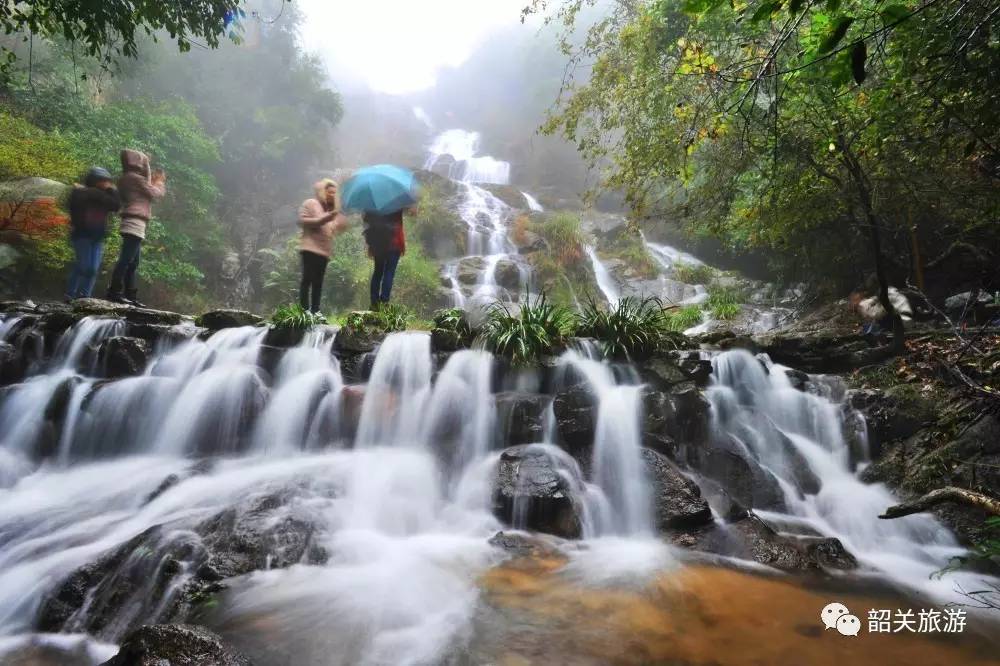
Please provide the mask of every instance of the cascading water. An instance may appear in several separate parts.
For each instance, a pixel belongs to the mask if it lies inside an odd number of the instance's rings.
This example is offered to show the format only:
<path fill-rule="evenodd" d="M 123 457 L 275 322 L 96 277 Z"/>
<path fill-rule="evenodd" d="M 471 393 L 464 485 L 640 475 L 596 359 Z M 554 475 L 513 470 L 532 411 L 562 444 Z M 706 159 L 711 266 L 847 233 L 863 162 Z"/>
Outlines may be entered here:
<path fill-rule="evenodd" d="M 756 511 L 761 517 L 794 530 L 837 537 L 862 563 L 906 585 L 920 587 L 940 598 L 952 597 L 956 579 L 936 580 L 931 575 L 948 565 L 950 559 L 963 553 L 949 532 L 928 513 L 895 520 L 872 519 L 897 501 L 882 484 L 863 484 L 856 476 L 851 452 L 843 432 L 841 406 L 822 395 L 801 391 L 792 386 L 784 367 L 757 358 L 744 351 L 730 351 L 713 358 L 714 382 L 706 394 L 712 406 L 712 430 L 718 445 L 735 448 L 738 454 L 755 464 L 777 481 L 783 495 L 785 511 Z M 975 574 L 956 578 L 965 585 L 976 584 Z"/>
<path fill-rule="evenodd" d="M 598 285 L 605 299 L 612 308 L 617 305 L 621 297 L 618 287 L 604 263 L 601 261 L 593 247 L 588 245 L 585 250 L 591 262 Z"/>
<path fill-rule="evenodd" d="M 60 449 L 39 465 L 36 436 L 3 431 L 5 485 L 0 490 L 0 658 L 28 642 L 56 645 L 79 641 L 87 663 L 101 663 L 131 625 L 171 621 L 184 591 L 226 575 L 226 589 L 199 619 L 263 663 L 392 664 L 448 663 L 472 641 L 482 608 L 480 580 L 505 555 L 487 542 L 502 526 L 492 511 L 503 429 L 496 415 L 497 361 L 484 350 L 458 351 L 438 368 L 426 332 L 395 333 L 381 343 L 366 384 L 346 386 L 332 348 L 334 331 L 319 327 L 276 357 L 263 328 L 231 329 L 158 347 L 144 375 L 106 382 L 86 351 L 121 329 L 89 322 L 64 333 L 58 357 L 0 396 L 0 413 L 11 420 L 11 406 L 50 402 L 56 391 L 52 376 L 81 388 L 82 399 L 63 398 L 59 410 L 34 409 L 42 428 L 61 427 Z M 748 354 L 730 353 L 715 358 L 716 383 L 709 391 L 715 436 L 752 458 L 782 482 L 787 510 L 761 516 L 839 537 L 868 566 L 914 583 L 958 550 L 945 531 L 928 517 L 914 517 L 892 525 L 873 517 L 894 500 L 884 489 L 855 481 L 833 399 L 794 391 L 779 367 L 765 368 Z M 567 547 L 566 579 L 593 586 L 654 576 L 677 567 L 675 554 L 655 537 L 651 489 L 642 449 L 642 391 L 634 371 L 602 361 L 595 345 L 582 343 L 561 358 L 557 391 L 583 385 L 594 400 L 594 435 L 583 462 L 557 444 L 559 428 L 549 399 L 538 442 L 527 444 L 526 457 L 544 456 L 577 508 L 584 544 Z M 83 571 L 70 590 L 83 590 L 87 601 L 63 616 L 51 596 L 71 574 Z M 264 551 L 252 568 L 221 574 L 251 554 L 254 534 L 266 534 Z M 821 481 L 816 494 L 802 493 L 802 463 Z M 205 559 L 227 537 L 236 545 L 217 560 Z M 75 636 L 33 635 L 40 624 Z M 527 505 L 515 503 L 514 524 Z"/>
<path fill-rule="evenodd" d="M 468 226 L 467 255 L 446 265 L 443 274 L 451 286 L 456 307 L 483 306 L 497 300 L 509 302 L 517 298 L 529 278 L 527 266 L 508 237 L 508 226 L 514 213 L 512 208 L 486 189 L 481 184 L 508 185 L 510 178 L 510 164 L 487 156 L 478 156 L 480 134 L 453 128 L 440 134 L 431 143 L 425 169 L 436 170 L 450 158 L 447 175 L 461 187 L 458 214 Z M 515 267 L 517 284 L 498 284 L 497 271 L 501 262 L 507 262 Z M 472 269 L 478 275 L 473 283 L 462 284 L 460 267 L 464 265 Z"/>
<path fill-rule="evenodd" d="M 544 212 L 544 208 L 538 201 L 535 197 L 528 193 L 522 191 L 521 193 L 525 200 L 528 205 L 530 211 L 535 212 Z"/>

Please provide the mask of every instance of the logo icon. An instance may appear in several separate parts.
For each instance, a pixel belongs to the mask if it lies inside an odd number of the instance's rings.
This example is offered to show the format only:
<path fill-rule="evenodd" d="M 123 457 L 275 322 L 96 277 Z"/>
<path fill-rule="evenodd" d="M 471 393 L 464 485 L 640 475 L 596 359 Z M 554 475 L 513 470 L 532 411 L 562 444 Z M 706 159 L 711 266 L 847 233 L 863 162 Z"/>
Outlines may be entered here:
<path fill-rule="evenodd" d="M 837 629 L 840 618 L 844 616 L 848 616 L 852 617 L 848 608 L 844 605 L 838 602 L 834 602 L 825 606 L 821 612 L 821 620 L 827 629 Z M 860 621 L 858 625 L 860 628 Z"/>
<path fill-rule="evenodd" d="M 837 631 L 842 635 L 847 636 L 856 636 L 860 633 L 861 624 L 860 619 L 856 616 L 850 614 L 840 615 L 837 621 L 836 626 Z"/>

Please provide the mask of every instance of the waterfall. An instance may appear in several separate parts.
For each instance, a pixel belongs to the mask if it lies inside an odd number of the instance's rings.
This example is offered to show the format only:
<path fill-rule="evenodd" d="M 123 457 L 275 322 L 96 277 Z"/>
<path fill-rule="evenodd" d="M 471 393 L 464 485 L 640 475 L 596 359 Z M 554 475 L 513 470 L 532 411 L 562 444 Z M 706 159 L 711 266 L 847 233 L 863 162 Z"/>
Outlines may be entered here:
<path fill-rule="evenodd" d="M 963 553 L 951 535 L 931 514 L 919 514 L 895 520 L 880 520 L 873 518 L 897 501 L 882 484 L 864 484 L 857 478 L 841 425 L 841 406 L 826 397 L 794 389 L 783 367 L 758 359 L 744 351 L 730 351 L 713 358 L 713 383 L 707 394 L 711 404 L 713 437 L 720 446 L 735 446 L 742 455 L 779 481 L 788 513 L 757 511 L 760 516 L 784 524 L 797 525 L 806 531 L 837 537 L 861 562 L 905 584 L 920 586 L 940 597 L 949 597 L 957 580 L 976 585 L 977 575 L 957 574 L 946 581 L 932 579 L 930 575 L 948 565 L 950 558 Z M 804 476 L 819 487 L 810 492 L 802 492 Z"/>
<path fill-rule="evenodd" d="M 537 199 L 530 194 L 522 191 L 521 194 L 525 199 L 528 205 L 529 209 L 534 212 L 544 212 L 543 206 L 539 203 Z"/>
<path fill-rule="evenodd" d="M 537 421 L 520 460 L 539 462 L 578 523 L 582 544 L 560 544 L 568 559 L 559 579 L 593 586 L 654 579 L 678 566 L 677 550 L 655 533 L 661 495 L 644 453 L 644 392 L 634 367 L 606 362 L 594 341 L 577 341 L 540 380 L 545 395 L 499 393 L 514 383 L 504 364 L 482 349 L 435 355 L 427 332 L 393 332 L 377 347 L 366 381 L 353 385 L 363 359 L 335 351 L 333 328 L 314 327 L 291 349 L 269 347 L 266 328 L 227 329 L 156 346 L 144 374 L 107 382 L 93 352 L 103 339 L 131 331 L 106 321 L 84 320 L 47 345 L 53 357 L 39 362 L 26 380 L 0 393 L 0 662 L 9 646 L 49 640 L 36 634 L 47 612 L 60 618 L 54 629 L 77 636 L 83 651 L 104 655 L 135 624 L 173 621 L 172 604 L 206 576 L 224 575 L 226 590 L 197 617 L 266 663 L 273 647 L 298 663 L 360 664 L 447 663 L 452 655 L 465 655 L 481 627 L 483 581 L 506 555 L 488 542 L 499 530 L 530 527 L 528 492 L 513 497 L 512 525 L 496 518 L 496 485 L 507 431 L 496 415 L 501 396 L 531 403 Z M 961 576 L 931 582 L 927 576 L 961 551 L 946 530 L 928 515 L 883 522 L 874 517 L 895 501 L 883 486 L 862 484 L 854 477 L 858 454 L 849 454 L 842 428 L 841 388 L 818 377 L 814 393 L 794 390 L 783 368 L 739 351 L 715 356 L 710 398 L 712 445 L 735 451 L 776 479 L 786 509 L 756 512 L 781 530 L 835 536 L 866 566 L 865 574 L 884 576 L 944 596 Z M 594 437 L 575 450 L 561 438 L 555 401 L 580 390 Z M 249 570 L 225 571 L 253 558 Z M 58 611 L 82 596 L 64 617 Z"/>
<path fill-rule="evenodd" d="M 445 264 L 443 276 L 450 286 L 455 307 L 482 307 L 496 301 L 510 302 L 518 298 L 530 278 L 530 270 L 508 238 L 508 226 L 514 215 L 514 209 L 479 184 L 508 184 L 510 179 L 510 163 L 478 155 L 480 134 L 454 128 L 438 134 L 429 148 L 425 168 L 432 171 L 448 157 L 453 160 L 448 166 L 448 176 L 460 186 L 458 214 L 468 227 L 466 256 Z M 513 262 L 517 266 L 518 278 L 516 287 L 507 282 L 506 286 L 499 286 L 496 273 L 500 262 Z M 475 283 L 463 286 L 459 279 L 460 264 L 471 261 L 481 264 Z"/>
<path fill-rule="evenodd" d="M 641 455 L 641 387 L 633 384 L 619 384 L 611 367 L 602 361 L 586 357 L 571 349 L 560 358 L 561 364 L 582 377 L 597 400 L 597 416 L 592 459 L 594 485 L 606 500 L 606 510 L 596 514 L 596 531 L 598 535 L 609 534 L 642 537 L 653 533 L 652 504 L 649 482 Z"/>
<path fill-rule="evenodd" d="M 429 156 L 423 168 L 434 171 L 436 165 L 447 155 L 454 159 L 449 168 L 449 177 L 453 180 L 469 183 L 480 183 L 506 185 L 510 182 L 510 164 L 492 157 L 477 155 L 481 138 L 479 133 L 458 129 L 452 129 L 441 133 L 434 140 L 429 149 Z"/>
<path fill-rule="evenodd" d="M 617 305 L 621 297 L 617 284 L 607 268 L 597 255 L 593 247 L 589 245 L 584 248 L 591 261 L 599 289 L 600 289 L 605 299 L 613 309 Z"/>

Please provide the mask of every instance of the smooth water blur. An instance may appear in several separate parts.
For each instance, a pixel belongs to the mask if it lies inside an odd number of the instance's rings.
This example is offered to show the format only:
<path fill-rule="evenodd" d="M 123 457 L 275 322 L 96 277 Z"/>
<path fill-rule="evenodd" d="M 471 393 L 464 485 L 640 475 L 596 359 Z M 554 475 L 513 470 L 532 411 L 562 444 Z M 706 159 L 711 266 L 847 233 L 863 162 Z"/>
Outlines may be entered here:
<path fill-rule="evenodd" d="M 721 443 L 734 445 L 751 461 L 779 480 L 788 513 L 757 511 L 760 516 L 784 523 L 803 525 L 821 534 L 836 537 L 863 564 L 903 584 L 923 590 L 941 599 L 954 599 L 956 583 L 964 586 L 981 584 L 983 576 L 955 573 L 943 578 L 931 575 L 948 565 L 951 558 L 964 553 L 948 530 L 930 514 L 919 514 L 893 520 L 880 520 L 876 517 L 897 501 L 883 484 L 864 484 L 857 478 L 843 430 L 841 406 L 821 394 L 794 389 L 783 367 L 760 359 L 744 351 L 730 351 L 713 358 L 713 383 L 706 394 L 712 406 L 712 433 Z M 810 492 L 802 492 L 804 479 L 819 486 Z"/>

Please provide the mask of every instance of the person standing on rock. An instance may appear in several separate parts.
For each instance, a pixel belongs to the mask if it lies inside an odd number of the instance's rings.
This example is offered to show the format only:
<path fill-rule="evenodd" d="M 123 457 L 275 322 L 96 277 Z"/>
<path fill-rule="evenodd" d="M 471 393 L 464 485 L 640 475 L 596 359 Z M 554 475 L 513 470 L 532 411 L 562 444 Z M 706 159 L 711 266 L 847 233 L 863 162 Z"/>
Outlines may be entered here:
<path fill-rule="evenodd" d="M 333 237 L 346 227 L 346 219 L 340 212 L 337 183 L 330 179 L 323 179 L 315 184 L 315 197 L 307 200 L 301 205 L 298 215 L 298 222 L 301 227 L 300 252 L 302 263 L 302 275 L 300 284 L 299 303 L 303 309 L 316 313 L 320 312 L 322 289 L 326 268 L 331 254 Z"/>
<path fill-rule="evenodd" d="M 403 216 L 406 211 L 402 210 L 393 213 L 383 214 L 368 212 L 363 213 L 364 235 L 368 248 L 368 255 L 373 259 L 374 265 L 370 285 L 371 310 L 377 310 L 384 304 L 389 302 L 398 263 L 405 252 L 405 235 L 403 227 Z"/>
<path fill-rule="evenodd" d="M 105 168 L 94 167 L 89 170 L 84 179 L 84 184 L 75 186 L 70 194 L 68 204 L 71 231 L 70 237 L 76 258 L 72 266 L 65 296 L 67 301 L 79 298 L 89 298 L 92 294 L 102 260 L 104 245 L 107 234 L 107 222 L 110 214 L 119 210 L 120 206 L 119 194 L 113 183 L 113 177 Z"/>
<path fill-rule="evenodd" d="M 108 300 L 141 306 L 137 299 L 137 272 L 147 225 L 151 218 L 153 202 L 162 198 L 166 192 L 166 177 L 162 171 L 151 171 L 149 157 L 139 151 L 127 149 L 121 152 L 122 174 L 117 185 L 122 201 L 120 232 L 122 239 L 121 251 L 113 273 L 107 295 Z"/>

